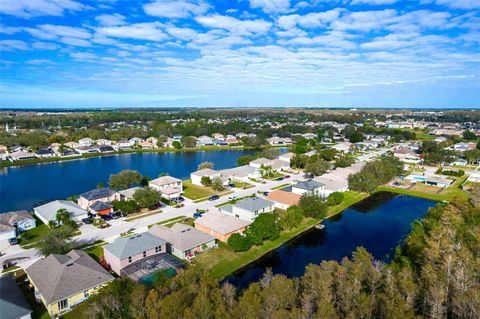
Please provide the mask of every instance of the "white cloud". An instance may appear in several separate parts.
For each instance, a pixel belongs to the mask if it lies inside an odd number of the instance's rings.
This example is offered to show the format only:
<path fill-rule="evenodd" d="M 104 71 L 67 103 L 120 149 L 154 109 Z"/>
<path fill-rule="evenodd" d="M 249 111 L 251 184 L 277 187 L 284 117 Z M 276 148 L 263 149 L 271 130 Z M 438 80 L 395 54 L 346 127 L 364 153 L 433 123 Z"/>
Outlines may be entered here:
<path fill-rule="evenodd" d="M 354 5 L 360 4 L 377 5 L 387 5 L 392 4 L 397 2 L 399 0 L 352 0 L 351 4 Z"/>
<path fill-rule="evenodd" d="M 165 31 L 174 37 L 185 41 L 190 40 L 196 37 L 197 33 L 196 31 L 190 28 L 182 28 L 170 26 L 165 29 Z"/>
<path fill-rule="evenodd" d="M 59 46 L 57 44 L 48 42 L 41 42 L 37 41 L 32 43 L 32 48 L 40 50 L 58 50 L 59 48 Z"/>
<path fill-rule="evenodd" d="M 23 18 L 29 18 L 39 16 L 62 16 L 66 10 L 69 11 L 80 11 L 89 8 L 88 6 L 84 5 L 79 2 L 71 0 L 2 0 L 0 6 L 0 13 L 12 15 Z"/>
<path fill-rule="evenodd" d="M 139 23 L 128 25 L 122 26 L 102 27 L 97 29 L 97 32 L 105 36 L 117 38 L 124 38 L 144 40 L 155 41 L 161 41 L 166 39 L 169 37 L 162 31 L 161 27 L 164 25 L 156 21 L 151 23 Z"/>
<path fill-rule="evenodd" d="M 90 32 L 86 29 L 68 26 L 57 25 L 47 24 L 43 24 L 45 25 L 40 25 L 35 28 L 24 28 L 25 31 L 29 33 L 33 36 L 40 39 L 49 40 L 54 40 L 63 37 L 75 38 L 84 39 L 89 39 L 91 36 Z"/>
<path fill-rule="evenodd" d="M 331 23 L 331 27 L 338 30 L 348 30 L 368 32 L 369 31 L 382 29 L 386 25 L 393 22 L 392 19 L 397 16 L 397 11 L 392 9 L 387 9 L 383 10 L 367 11 L 356 12 L 352 12 L 343 16 L 341 19 L 336 20 Z"/>
<path fill-rule="evenodd" d="M 98 57 L 97 55 L 87 52 L 74 52 L 70 53 L 70 55 L 71 57 L 78 60 L 90 61 L 94 61 L 99 58 Z"/>
<path fill-rule="evenodd" d="M 39 65 L 52 64 L 52 61 L 47 59 L 30 59 L 32 60 L 28 60 L 24 63 L 28 64 L 33 65 Z"/>
<path fill-rule="evenodd" d="M 294 27 L 298 25 L 304 28 L 314 28 L 325 27 L 329 23 L 337 19 L 342 11 L 345 10 L 338 8 L 323 12 L 314 12 L 303 15 L 296 14 L 285 16 L 280 17 L 277 22 L 279 26 L 284 29 L 289 29 Z"/>
<path fill-rule="evenodd" d="M 444 5 L 454 9 L 467 9 L 465 10 L 472 9 L 476 9 L 480 8 L 480 1 L 478 0 L 435 0 L 436 4 L 440 5 Z"/>
<path fill-rule="evenodd" d="M 195 2 L 191 1 L 182 0 L 174 1 L 169 0 L 165 1 L 157 1 L 146 4 L 143 6 L 144 10 L 148 15 L 160 17 L 171 18 L 185 18 L 191 16 L 201 15 L 205 13 L 209 10 L 210 6 L 206 3 L 202 1 Z"/>
<path fill-rule="evenodd" d="M 125 16 L 116 13 L 114 14 L 107 14 L 98 16 L 95 18 L 101 25 L 106 26 L 111 26 L 124 25 L 125 23 Z"/>
<path fill-rule="evenodd" d="M 265 12 L 270 14 L 273 13 L 278 13 L 288 11 L 290 7 L 290 0 L 250 0 L 250 6 L 253 8 L 259 8 L 263 10 Z"/>
<path fill-rule="evenodd" d="M 233 33 L 241 35 L 260 34 L 266 33 L 271 27 L 271 23 L 260 19 L 254 20 L 240 20 L 233 17 L 216 14 L 215 15 L 196 17 L 195 20 L 199 23 L 207 27 L 213 28 L 217 28 L 227 30 Z"/>
<path fill-rule="evenodd" d="M 20 50 L 25 51 L 30 49 L 27 43 L 23 41 L 19 40 L 0 40 L 0 52 L 3 51 L 15 51 Z"/>

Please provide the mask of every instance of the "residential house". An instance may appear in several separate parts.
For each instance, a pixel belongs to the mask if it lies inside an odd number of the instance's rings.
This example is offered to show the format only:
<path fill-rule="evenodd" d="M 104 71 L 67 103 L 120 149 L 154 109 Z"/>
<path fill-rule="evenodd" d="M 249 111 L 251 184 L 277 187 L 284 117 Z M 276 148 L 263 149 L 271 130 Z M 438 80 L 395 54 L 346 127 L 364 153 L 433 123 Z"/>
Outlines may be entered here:
<path fill-rule="evenodd" d="M 200 146 L 210 146 L 214 145 L 214 141 L 213 138 L 210 137 L 205 135 L 201 135 L 197 140 L 197 145 Z"/>
<path fill-rule="evenodd" d="M 49 221 L 56 221 L 56 215 L 59 210 L 66 210 L 70 215 L 71 219 L 78 221 L 88 217 L 88 213 L 86 209 L 84 209 L 75 203 L 71 201 L 65 200 L 55 200 L 39 206 L 33 208 L 34 215 L 38 217 L 44 224 L 49 225 Z"/>
<path fill-rule="evenodd" d="M 247 165 L 243 165 L 229 169 L 226 169 L 218 171 L 222 180 L 223 180 L 225 185 L 232 181 L 248 182 L 252 179 L 256 179 L 261 177 L 260 170 L 251 166 Z"/>
<path fill-rule="evenodd" d="M 279 209 L 286 210 L 290 207 L 294 205 L 298 205 L 300 201 L 301 197 L 301 195 L 291 192 L 290 192 L 283 190 L 279 189 L 271 192 L 266 196 L 266 199 L 274 203 L 275 207 Z"/>
<path fill-rule="evenodd" d="M 224 135 L 220 133 L 216 133 L 212 134 L 213 139 L 215 140 L 224 141 L 225 139 Z"/>
<path fill-rule="evenodd" d="M 129 143 L 131 142 L 125 139 L 121 139 L 117 141 L 116 141 L 115 145 L 114 145 L 117 150 L 128 149 L 132 148 L 133 144 Z"/>
<path fill-rule="evenodd" d="M 172 143 L 176 141 L 181 143 L 181 141 L 183 137 L 182 135 L 178 134 L 177 134 L 173 136 L 172 139 Z"/>
<path fill-rule="evenodd" d="M 108 202 L 96 201 L 94 203 L 89 206 L 89 211 L 94 214 L 98 216 L 101 215 L 107 215 L 113 212 L 113 205 L 110 203 Z"/>
<path fill-rule="evenodd" d="M 11 161 L 25 160 L 29 160 L 37 158 L 35 154 L 31 152 L 20 151 L 16 151 L 9 154 L 9 157 Z"/>
<path fill-rule="evenodd" d="M 122 269 L 134 263 L 155 255 L 166 253 L 166 241 L 148 232 L 138 234 L 128 237 L 118 237 L 113 242 L 103 246 L 104 256 L 105 260 L 116 274 L 123 276 Z"/>
<path fill-rule="evenodd" d="M 141 187 L 133 187 L 128 189 L 122 190 L 119 191 L 119 192 L 121 196 L 121 200 L 129 200 L 133 199 L 133 194 Z"/>
<path fill-rule="evenodd" d="M 270 165 L 272 160 L 270 160 L 266 158 L 257 158 L 249 163 L 249 165 L 255 168 L 261 168 L 262 166 L 266 166 Z"/>
<path fill-rule="evenodd" d="M 154 189 L 160 192 L 165 199 L 171 200 L 180 197 L 183 190 L 183 185 L 182 180 L 169 176 L 162 176 L 153 180 L 149 181 L 149 186 Z"/>
<path fill-rule="evenodd" d="M 241 142 L 234 136 L 232 135 L 227 135 L 225 141 L 228 145 L 237 144 Z"/>
<path fill-rule="evenodd" d="M 8 156 L 8 148 L 6 146 L 2 145 L 0 145 L 0 161 L 4 161 L 7 160 Z"/>
<path fill-rule="evenodd" d="M 399 159 L 403 162 L 408 163 L 418 163 L 422 161 L 421 155 L 416 153 L 416 152 L 409 148 L 403 147 L 399 148 L 398 148 L 393 151 L 393 156 L 398 158 Z"/>
<path fill-rule="evenodd" d="M 213 208 L 209 208 L 209 210 L 200 217 L 194 220 L 195 228 L 200 231 L 210 235 L 223 242 L 227 242 L 228 238 L 235 233 L 243 234 L 248 226 L 251 222 L 222 213 L 217 209 Z"/>
<path fill-rule="evenodd" d="M 306 139 L 316 139 L 318 136 L 316 134 L 310 133 L 307 133 L 303 134 L 303 137 Z"/>
<path fill-rule="evenodd" d="M 155 147 L 155 146 L 152 142 L 148 141 L 141 141 L 141 142 L 136 145 L 140 146 L 140 148 L 145 149 L 154 149 Z"/>
<path fill-rule="evenodd" d="M 96 145 L 101 146 L 110 146 L 114 143 L 110 140 L 106 139 L 99 139 L 95 141 Z"/>
<path fill-rule="evenodd" d="M 83 251 L 79 250 L 73 250 L 64 255 L 52 254 L 37 261 L 27 268 L 25 270 L 31 285 L 34 289 L 36 299 L 42 301 L 51 317 L 59 316 L 69 311 L 75 306 L 87 300 L 101 288 L 114 279 L 112 275 L 98 264 L 93 258 Z"/>
<path fill-rule="evenodd" d="M 199 186 L 203 186 L 201 182 L 202 177 L 206 176 L 212 179 L 216 177 L 221 177 L 221 173 L 217 171 L 207 168 L 206 169 L 202 169 L 191 173 L 190 175 L 192 183 L 193 184 Z"/>
<path fill-rule="evenodd" d="M 216 246 L 215 238 L 188 225 L 180 223 L 176 223 L 171 228 L 161 225 L 156 225 L 150 228 L 149 232 L 154 235 L 166 241 L 167 243 L 167 252 L 183 260 L 190 260 L 198 254 L 206 250 L 218 247 Z"/>
<path fill-rule="evenodd" d="M 474 150 L 476 147 L 476 143 L 471 142 L 465 143 L 466 142 L 461 142 L 454 145 L 453 144 L 453 149 L 456 151 L 460 152 L 464 152 L 468 150 Z"/>
<path fill-rule="evenodd" d="M 20 233 L 27 230 L 32 229 L 36 227 L 36 221 L 34 217 L 28 212 L 24 210 L 19 211 L 13 211 L 5 213 L 0 214 L 0 240 L 14 238 Z"/>
<path fill-rule="evenodd" d="M 247 137 L 249 136 L 247 134 L 243 132 L 240 132 L 236 134 L 236 138 L 239 139 L 241 139 Z"/>
<path fill-rule="evenodd" d="M 252 198 L 247 198 L 239 202 L 232 205 L 223 206 L 219 208 L 221 212 L 227 214 L 249 221 L 253 221 L 259 214 L 264 213 L 269 213 L 274 211 L 275 207 L 274 203 L 268 200 L 261 198 L 254 197 Z"/>
<path fill-rule="evenodd" d="M 158 139 L 154 137 L 148 137 L 146 140 L 146 141 L 151 143 L 152 144 L 154 149 L 158 147 Z"/>
<path fill-rule="evenodd" d="M 295 154 L 291 152 L 287 152 L 289 153 L 285 153 L 279 156 L 278 159 L 284 161 L 288 163 L 290 163 L 292 158 L 296 155 Z"/>
<path fill-rule="evenodd" d="M 323 176 L 315 177 L 314 180 L 324 185 L 323 189 L 319 191 L 322 197 L 328 197 L 331 193 L 336 192 L 343 192 L 348 191 L 348 181 L 349 180 L 338 177 L 334 178 L 330 177 L 326 177 L 325 175 L 321 175 Z"/>
<path fill-rule="evenodd" d="M 0 277 L 0 315 L 2 319 L 31 319 L 32 310 L 27 300 L 17 284 L 14 277 L 9 275 L 5 275 L 7 276 Z"/>
<path fill-rule="evenodd" d="M 94 146 L 93 145 L 89 146 L 82 146 L 75 149 L 78 153 L 82 154 L 91 153 L 97 153 L 99 150 L 98 146 Z"/>
<path fill-rule="evenodd" d="M 283 137 L 274 136 L 266 140 L 271 145 L 275 146 L 280 145 L 288 145 L 292 144 L 292 139 L 288 137 L 282 138 Z"/>
<path fill-rule="evenodd" d="M 480 172 L 473 172 L 475 173 L 471 173 L 467 179 L 468 182 L 480 183 Z"/>
<path fill-rule="evenodd" d="M 93 140 L 91 138 L 85 137 L 87 138 L 83 138 L 78 141 L 78 144 L 81 146 L 79 147 L 90 146 L 93 144 Z"/>
<path fill-rule="evenodd" d="M 437 136 L 439 137 L 436 137 L 434 141 L 438 143 L 441 143 L 447 141 L 447 138 L 442 136 Z"/>
<path fill-rule="evenodd" d="M 130 139 L 129 140 L 130 145 L 135 146 L 139 145 L 143 140 L 143 139 L 137 137 L 133 137 Z"/>
<path fill-rule="evenodd" d="M 352 147 L 352 143 L 348 142 L 340 142 L 342 143 L 338 143 L 332 146 L 332 149 L 334 149 L 340 152 L 347 153 L 351 151 Z"/>
<path fill-rule="evenodd" d="M 424 183 L 424 184 L 438 187 L 445 188 L 449 186 L 453 183 L 453 180 L 447 179 L 442 176 L 434 174 L 425 174 L 423 175 L 411 174 L 406 177 L 405 176 L 405 180 L 409 181 L 412 183 Z"/>
<path fill-rule="evenodd" d="M 89 209 L 91 205 L 98 201 L 108 203 L 114 200 L 121 200 L 121 197 L 119 193 L 115 191 L 108 188 L 98 188 L 87 192 L 80 195 L 77 201 L 78 205 L 84 209 Z"/>
<path fill-rule="evenodd" d="M 102 153 L 105 153 L 114 152 L 115 150 L 112 146 L 108 145 L 104 145 L 102 146 L 98 146 L 98 151 Z"/>
<path fill-rule="evenodd" d="M 323 195 L 324 187 L 325 185 L 315 180 L 310 180 L 298 182 L 297 184 L 293 185 L 292 186 L 292 193 L 300 195 L 302 195 L 308 192 L 317 193 L 315 194 Z"/>
<path fill-rule="evenodd" d="M 42 158 L 48 158 L 56 156 L 55 152 L 52 149 L 48 148 L 42 148 L 38 150 L 35 153 L 36 156 Z"/>

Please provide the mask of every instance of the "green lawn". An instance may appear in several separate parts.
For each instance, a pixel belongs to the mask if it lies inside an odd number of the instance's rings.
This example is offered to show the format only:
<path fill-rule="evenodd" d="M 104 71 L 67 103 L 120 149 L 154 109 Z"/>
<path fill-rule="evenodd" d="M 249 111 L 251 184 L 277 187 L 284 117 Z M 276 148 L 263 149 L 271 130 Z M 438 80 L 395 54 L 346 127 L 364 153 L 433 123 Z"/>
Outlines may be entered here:
<path fill-rule="evenodd" d="M 215 207 L 223 207 L 223 206 L 236 204 L 238 202 L 246 198 L 251 198 L 256 197 L 255 194 L 253 194 L 251 195 L 242 197 L 230 200 L 226 202 L 225 202 L 215 205 Z"/>
<path fill-rule="evenodd" d="M 466 179 L 467 175 L 459 178 L 449 187 L 445 189 L 441 189 L 437 187 L 421 184 L 416 185 L 413 189 L 403 189 L 387 186 L 379 186 L 376 191 L 387 191 L 395 193 L 407 195 L 429 199 L 437 201 L 450 201 L 457 197 L 465 199 L 468 198 L 468 193 L 459 188 Z"/>
<path fill-rule="evenodd" d="M 94 245 L 83 250 L 87 253 L 94 259 L 98 262 L 99 262 L 101 256 L 103 256 L 103 246 L 108 243 L 106 242 L 101 242 L 101 243 Z"/>
<path fill-rule="evenodd" d="M 243 267 L 256 260 L 270 251 L 275 249 L 321 221 L 316 219 L 306 218 L 299 226 L 294 229 L 287 231 L 281 233 L 279 238 L 273 241 L 267 241 L 261 246 L 255 246 L 245 252 L 233 252 L 228 245 L 221 243 L 217 249 L 207 251 L 196 257 L 194 262 L 197 266 L 210 272 L 216 278 L 221 280 L 233 272 Z M 367 197 L 367 193 L 346 192 L 342 203 L 329 209 L 328 213 L 328 217 L 338 214 L 346 208 Z"/>
<path fill-rule="evenodd" d="M 183 216 L 177 216 L 179 217 L 174 217 L 160 222 L 149 225 L 148 224 L 148 228 L 150 228 L 155 225 L 162 225 L 169 224 L 173 222 L 178 222 L 183 219 L 187 217 Z"/>
<path fill-rule="evenodd" d="M 153 211 L 145 213 L 138 213 L 130 215 L 129 213 L 129 216 L 125 218 L 125 221 L 131 221 L 142 218 L 154 215 L 161 213 L 162 213 L 162 210 L 156 210 L 154 211 Z"/>
<path fill-rule="evenodd" d="M 246 189 L 248 189 L 254 187 L 254 185 L 244 182 L 240 181 L 234 181 L 231 183 L 233 183 L 235 188 Z"/>
<path fill-rule="evenodd" d="M 178 219 L 170 223 L 166 223 L 162 224 L 163 226 L 171 228 L 174 224 L 178 223 L 182 223 L 194 227 L 194 223 L 195 219 L 190 217 L 185 217 Z"/>
<path fill-rule="evenodd" d="M 286 187 L 290 185 L 290 183 L 284 183 L 286 184 L 282 184 L 278 186 L 271 188 L 271 190 L 275 190 L 280 189 Z"/>
<path fill-rule="evenodd" d="M 38 241 L 40 237 L 47 233 L 49 229 L 49 227 L 36 217 L 35 216 L 37 226 L 33 229 L 24 232 L 20 234 L 18 238 L 19 240 L 19 245 L 23 248 L 32 248 L 29 246 L 32 246 Z"/>
<path fill-rule="evenodd" d="M 199 186 L 192 184 L 191 180 L 185 180 L 187 181 L 183 181 L 183 196 L 193 200 L 196 200 L 209 197 L 218 193 L 214 191 L 214 190 L 208 187 Z"/>

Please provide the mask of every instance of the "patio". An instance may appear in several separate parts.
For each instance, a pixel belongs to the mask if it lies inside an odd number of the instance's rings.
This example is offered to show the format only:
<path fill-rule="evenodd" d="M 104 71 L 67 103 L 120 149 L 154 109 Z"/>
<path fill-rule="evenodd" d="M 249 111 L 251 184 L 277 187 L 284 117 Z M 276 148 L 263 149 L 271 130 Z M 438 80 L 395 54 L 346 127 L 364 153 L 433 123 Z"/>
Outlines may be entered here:
<path fill-rule="evenodd" d="M 142 278 L 150 274 L 158 271 L 163 269 L 174 268 L 176 269 L 184 267 L 184 263 L 180 260 L 173 256 L 167 253 L 158 254 L 131 264 L 121 270 L 121 274 L 130 278 L 135 281 L 138 281 Z"/>

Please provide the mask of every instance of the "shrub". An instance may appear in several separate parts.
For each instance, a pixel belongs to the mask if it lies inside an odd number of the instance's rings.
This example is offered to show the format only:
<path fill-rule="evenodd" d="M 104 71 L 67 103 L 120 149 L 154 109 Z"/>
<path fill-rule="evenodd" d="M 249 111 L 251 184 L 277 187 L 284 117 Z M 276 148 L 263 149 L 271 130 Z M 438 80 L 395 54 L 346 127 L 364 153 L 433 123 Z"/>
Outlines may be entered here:
<path fill-rule="evenodd" d="M 235 251 L 246 251 L 251 248 L 251 244 L 248 238 L 237 233 L 235 233 L 230 236 L 227 242 L 230 247 Z"/>
<path fill-rule="evenodd" d="M 329 206 L 334 206 L 339 204 L 343 201 L 344 197 L 343 193 L 339 192 L 334 192 L 328 196 L 326 203 Z"/>

